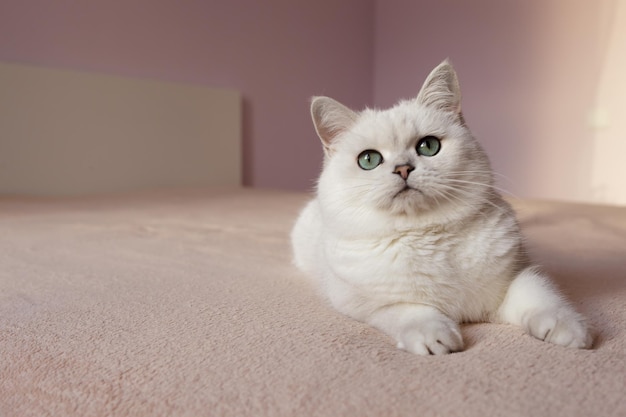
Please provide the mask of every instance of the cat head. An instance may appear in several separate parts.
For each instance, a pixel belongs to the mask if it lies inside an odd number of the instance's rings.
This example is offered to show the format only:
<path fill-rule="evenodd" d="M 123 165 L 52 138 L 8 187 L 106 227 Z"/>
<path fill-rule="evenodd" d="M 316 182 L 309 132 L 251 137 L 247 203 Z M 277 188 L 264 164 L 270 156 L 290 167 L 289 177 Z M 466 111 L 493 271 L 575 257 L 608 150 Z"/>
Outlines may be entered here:
<path fill-rule="evenodd" d="M 390 109 L 356 112 L 328 97 L 314 97 L 311 107 L 312 118 L 325 152 L 324 166 L 318 184 L 318 196 L 325 209 L 338 216 L 342 213 L 352 217 L 374 212 L 394 216 L 426 216 L 436 211 L 453 213 L 480 206 L 492 190 L 492 174 L 487 156 L 466 126 L 461 110 L 461 92 L 456 74 L 449 62 L 444 61 L 430 73 L 416 98 L 402 101 Z"/>

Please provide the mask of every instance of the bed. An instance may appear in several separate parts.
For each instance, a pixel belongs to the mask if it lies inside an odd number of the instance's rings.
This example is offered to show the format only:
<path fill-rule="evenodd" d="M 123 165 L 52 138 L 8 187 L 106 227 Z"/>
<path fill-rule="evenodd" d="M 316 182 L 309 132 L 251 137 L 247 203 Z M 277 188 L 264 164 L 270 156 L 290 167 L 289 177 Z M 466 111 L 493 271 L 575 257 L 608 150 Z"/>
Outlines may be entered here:
<path fill-rule="evenodd" d="M 344 317 L 325 304 L 291 263 L 288 233 L 298 212 L 310 194 L 240 187 L 240 145 L 222 151 L 233 174 L 221 179 L 223 171 L 195 171 L 184 177 L 149 170 L 128 169 L 126 182 L 103 170 L 93 175 L 95 158 L 79 183 L 66 176 L 55 178 L 20 173 L 18 163 L 2 175 L 0 202 L 0 416 L 312 416 L 626 416 L 626 208 L 541 201 L 514 200 L 531 253 L 594 325 L 595 342 L 592 350 L 574 350 L 539 342 L 513 326 L 490 324 L 467 324 L 462 327 L 466 350 L 442 357 L 421 357 L 396 349 L 390 338 L 366 325 Z M 190 113 L 198 115 L 188 141 L 240 142 L 240 107 L 236 93 L 156 82 L 8 65 L 17 73 L 36 71 L 36 78 L 62 76 L 69 83 L 107 81 L 122 88 L 116 99 L 129 103 L 123 92 L 137 83 L 144 89 L 183 88 L 185 94 L 205 94 L 216 100 L 209 113 L 228 112 L 213 123 L 227 121 L 221 134 L 200 122 L 209 116 L 203 99 L 174 117 L 162 117 L 160 132 L 175 128 Z M 142 141 L 146 133 L 129 120 L 125 137 Z M 25 163 L 40 157 L 13 143 Z M 155 104 L 155 95 L 135 93 L 132 97 Z M 88 132 L 110 120 L 94 116 Z M 30 133 L 40 124 L 45 133 L 50 127 L 31 118 Z M 0 135 L 4 161 L 10 138 Z M 196 154 L 200 148 L 188 145 L 185 152 Z M 95 99 L 81 96 L 81 107 Z M 58 140 L 62 141 L 72 135 L 60 132 Z M 20 141 L 40 138 L 22 134 Z M 212 161 L 207 154 L 197 165 Z M 24 128 L 13 125 L 12 133 Z"/>

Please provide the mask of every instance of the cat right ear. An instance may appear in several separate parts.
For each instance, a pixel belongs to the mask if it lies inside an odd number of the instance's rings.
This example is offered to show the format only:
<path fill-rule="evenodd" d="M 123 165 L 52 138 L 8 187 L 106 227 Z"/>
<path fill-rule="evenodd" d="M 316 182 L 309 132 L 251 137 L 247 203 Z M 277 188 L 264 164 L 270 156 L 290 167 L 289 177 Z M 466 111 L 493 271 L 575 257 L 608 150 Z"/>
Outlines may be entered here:
<path fill-rule="evenodd" d="M 349 129 L 355 122 L 358 116 L 355 112 L 338 102 L 328 97 L 313 97 L 311 104 L 311 114 L 316 131 L 322 143 L 327 156 L 332 155 L 332 147 L 338 136 Z"/>
<path fill-rule="evenodd" d="M 461 116 L 461 95 L 458 78 L 454 69 L 447 59 L 433 69 L 424 83 L 418 95 L 417 101 L 424 105 L 433 107 L 443 111 L 452 112 Z"/>

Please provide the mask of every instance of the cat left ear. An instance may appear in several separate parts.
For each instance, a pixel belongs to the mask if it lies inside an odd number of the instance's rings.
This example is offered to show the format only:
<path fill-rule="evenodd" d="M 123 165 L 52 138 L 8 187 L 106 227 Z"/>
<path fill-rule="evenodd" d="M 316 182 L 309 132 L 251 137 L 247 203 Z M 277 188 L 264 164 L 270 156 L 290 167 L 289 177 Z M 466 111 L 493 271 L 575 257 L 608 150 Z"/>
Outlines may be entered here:
<path fill-rule="evenodd" d="M 349 129 L 355 122 L 358 117 L 356 113 L 340 103 L 328 97 L 313 97 L 311 105 L 311 113 L 316 131 L 322 142 L 326 155 L 330 156 L 332 152 L 332 146 L 337 137 L 342 133 Z"/>
<path fill-rule="evenodd" d="M 461 94 L 458 79 L 455 71 L 450 62 L 446 59 L 434 69 L 431 72 L 424 83 L 417 97 L 417 102 L 423 105 L 433 107 L 443 111 L 452 112 L 459 115 L 462 121 L 461 108 Z"/>

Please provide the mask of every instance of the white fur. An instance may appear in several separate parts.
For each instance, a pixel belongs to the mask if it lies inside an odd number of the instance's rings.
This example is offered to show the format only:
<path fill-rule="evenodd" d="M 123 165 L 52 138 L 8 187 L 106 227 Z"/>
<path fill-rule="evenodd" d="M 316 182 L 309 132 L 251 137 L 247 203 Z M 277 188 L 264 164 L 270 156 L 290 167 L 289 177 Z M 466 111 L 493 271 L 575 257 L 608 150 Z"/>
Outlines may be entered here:
<path fill-rule="evenodd" d="M 304 208 L 292 232 L 295 264 L 314 279 L 321 291 L 340 312 L 375 326 L 395 339 L 399 347 L 418 354 L 441 354 L 461 350 L 463 343 L 458 323 L 477 321 L 507 322 L 523 326 L 532 336 L 565 346 L 590 347 L 591 341 L 584 319 L 572 309 L 546 277 L 530 268 L 513 211 L 494 189 L 492 175 L 487 156 L 465 125 L 460 109 L 460 92 L 454 69 L 446 61 L 432 71 L 416 100 L 401 102 L 391 109 L 381 111 L 371 110 L 355 113 L 329 98 L 315 98 L 312 104 L 313 119 L 327 155 L 318 184 L 317 197 Z M 429 135 L 441 138 L 441 150 L 433 157 L 419 156 L 415 149 L 419 139 Z M 382 154 L 384 163 L 368 172 L 357 165 L 357 157 L 363 150 L 376 150 Z M 394 173 L 394 167 L 407 164 L 415 167 L 406 181 Z"/>

